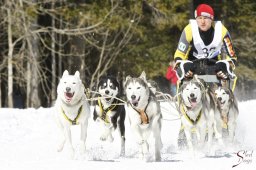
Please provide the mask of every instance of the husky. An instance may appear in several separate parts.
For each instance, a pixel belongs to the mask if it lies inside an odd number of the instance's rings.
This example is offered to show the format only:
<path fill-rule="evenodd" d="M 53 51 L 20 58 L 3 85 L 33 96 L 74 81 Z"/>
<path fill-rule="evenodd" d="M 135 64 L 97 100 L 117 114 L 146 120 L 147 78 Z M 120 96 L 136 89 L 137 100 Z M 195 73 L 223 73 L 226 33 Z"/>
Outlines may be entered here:
<path fill-rule="evenodd" d="M 196 140 L 198 143 L 197 147 L 201 147 L 204 145 L 205 141 L 207 125 L 207 117 L 206 117 L 209 111 L 208 107 L 206 94 L 205 91 L 205 85 L 204 81 L 200 79 L 200 81 L 195 75 L 194 78 L 188 81 L 183 81 L 183 83 L 180 89 L 179 110 L 181 117 L 181 122 L 182 126 L 181 129 L 184 130 L 184 134 L 186 139 L 187 145 L 189 150 L 192 151 L 196 148 L 193 141 Z M 195 140 L 194 138 L 194 133 L 196 136 Z"/>
<path fill-rule="evenodd" d="M 80 78 L 80 74 L 77 70 L 74 75 L 69 75 L 69 72 L 65 69 L 57 87 L 57 99 L 55 104 L 56 112 L 55 116 L 56 116 L 57 123 L 60 129 L 62 138 L 58 146 L 57 151 L 62 151 L 66 142 L 66 144 L 71 158 L 75 157 L 74 156 L 74 149 L 72 145 L 72 141 L 71 126 L 74 125 L 80 125 L 81 129 L 80 140 L 80 153 L 84 153 L 86 148 L 86 141 L 87 133 L 88 119 L 90 115 L 90 107 L 87 101 L 86 96 L 84 92 L 84 86 Z"/>
<path fill-rule="evenodd" d="M 125 87 L 125 93 L 128 101 L 127 104 L 127 113 L 133 134 L 140 148 L 139 152 L 142 159 L 147 159 L 148 154 L 149 150 L 148 140 L 151 133 L 152 133 L 155 141 L 155 161 L 161 161 L 161 155 L 160 151 L 162 147 L 161 132 L 161 120 L 162 116 L 160 108 L 160 103 L 157 101 L 155 96 L 148 86 L 145 72 L 143 71 L 140 76 L 141 77 L 135 78 L 130 77 L 132 76 L 126 76 Z"/>
<path fill-rule="evenodd" d="M 234 139 L 235 134 L 236 122 L 239 113 L 237 101 L 232 91 L 228 88 L 219 86 L 215 91 L 215 95 L 217 103 L 217 111 L 221 118 L 216 120 L 219 127 L 222 128 L 227 129 L 227 142 L 228 142 L 232 143 Z"/>
<path fill-rule="evenodd" d="M 121 150 L 120 155 L 123 156 L 125 155 L 125 108 L 124 106 L 118 98 L 120 98 L 122 94 L 122 91 L 121 87 L 116 78 L 109 76 L 105 77 L 102 77 L 99 82 L 98 89 L 100 96 L 94 110 L 93 117 L 94 121 L 99 122 L 104 126 L 104 131 L 99 139 L 103 141 L 108 140 L 112 142 L 113 141 L 113 137 L 112 132 L 118 127 L 121 138 Z"/>

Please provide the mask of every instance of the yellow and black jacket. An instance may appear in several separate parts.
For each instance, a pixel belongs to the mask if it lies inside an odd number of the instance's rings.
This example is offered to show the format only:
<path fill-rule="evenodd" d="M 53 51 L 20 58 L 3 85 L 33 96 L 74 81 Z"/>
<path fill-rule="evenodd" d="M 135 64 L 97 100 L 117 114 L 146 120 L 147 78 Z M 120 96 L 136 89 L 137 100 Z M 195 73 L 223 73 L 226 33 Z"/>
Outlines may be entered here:
<path fill-rule="evenodd" d="M 216 21 L 211 28 L 207 31 L 206 32 L 200 31 L 195 20 L 190 20 L 190 22 L 184 29 L 181 35 L 178 45 L 178 47 L 174 55 L 174 57 L 175 61 L 180 60 L 188 60 L 192 61 L 197 59 L 206 58 L 212 59 L 217 61 L 218 60 L 226 60 L 231 61 L 234 65 L 237 59 L 237 58 L 232 44 L 230 35 L 228 31 L 225 27 L 220 21 Z M 224 53 L 225 58 L 221 57 Z"/>

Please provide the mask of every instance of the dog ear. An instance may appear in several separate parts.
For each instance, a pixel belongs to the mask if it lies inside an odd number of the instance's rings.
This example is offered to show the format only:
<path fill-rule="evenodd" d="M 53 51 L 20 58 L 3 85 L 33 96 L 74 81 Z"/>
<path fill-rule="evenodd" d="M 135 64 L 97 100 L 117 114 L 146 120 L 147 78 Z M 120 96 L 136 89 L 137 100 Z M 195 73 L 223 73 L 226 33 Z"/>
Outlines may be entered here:
<path fill-rule="evenodd" d="M 80 72 L 78 71 L 75 72 L 75 77 L 80 78 Z"/>
<path fill-rule="evenodd" d="M 147 82 L 146 77 L 146 73 L 143 71 L 140 76 L 139 78 L 140 78 L 146 82 Z"/>
<path fill-rule="evenodd" d="M 130 79 L 132 78 L 129 74 L 126 78 L 125 82 L 126 82 Z"/>
<path fill-rule="evenodd" d="M 68 76 L 69 74 L 69 73 L 66 69 L 63 73 L 62 77 Z"/>
<path fill-rule="evenodd" d="M 234 93 L 230 90 L 232 89 L 227 88 L 226 93 L 229 94 L 229 99 L 231 102 L 232 104 L 234 101 Z"/>

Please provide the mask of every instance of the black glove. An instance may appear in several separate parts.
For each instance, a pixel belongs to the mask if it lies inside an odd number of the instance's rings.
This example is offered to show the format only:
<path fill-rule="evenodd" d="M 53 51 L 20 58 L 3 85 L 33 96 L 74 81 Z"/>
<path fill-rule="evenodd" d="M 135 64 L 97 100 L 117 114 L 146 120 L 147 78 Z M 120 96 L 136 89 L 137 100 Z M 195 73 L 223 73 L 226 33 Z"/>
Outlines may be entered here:
<path fill-rule="evenodd" d="M 223 62 L 217 62 L 215 66 L 216 70 L 215 69 L 217 77 L 219 77 L 221 79 L 228 79 L 229 74 L 230 70 L 228 72 L 227 64 Z"/>
<path fill-rule="evenodd" d="M 180 80 L 182 80 L 184 78 L 189 78 L 193 77 L 193 71 L 195 70 L 194 67 L 195 67 L 192 61 L 184 60 L 176 62 L 177 63 L 180 65 L 176 68 L 177 75 Z"/>
<path fill-rule="evenodd" d="M 195 68 L 195 67 L 194 63 L 186 62 L 188 63 L 184 63 L 183 67 L 184 67 L 185 74 L 190 71 L 193 72 L 194 72 Z"/>
<path fill-rule="evenodd" d="M 224 73 L 228 73 L 227 67 L 225 63 L 221 62 L 217 63 L 215 65 L 216 70 L 215 71 L 217 72 L 222 71 Z"/>

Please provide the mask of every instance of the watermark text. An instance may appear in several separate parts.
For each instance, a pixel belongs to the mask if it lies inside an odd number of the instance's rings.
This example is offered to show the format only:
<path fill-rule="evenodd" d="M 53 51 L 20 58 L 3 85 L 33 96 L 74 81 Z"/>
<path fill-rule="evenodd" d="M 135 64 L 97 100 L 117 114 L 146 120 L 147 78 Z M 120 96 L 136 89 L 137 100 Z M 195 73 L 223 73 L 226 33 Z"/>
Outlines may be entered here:
<path fill-rule="evenodd" d="M 238 159 L 237 163 L 232 166 L 232 168 L 233 168 L 243 163 L 244 164 L 250 164 L 252 163 L 253 151 L 254 150 L 240 150 L 239 152 L 235 153 Z"/>

